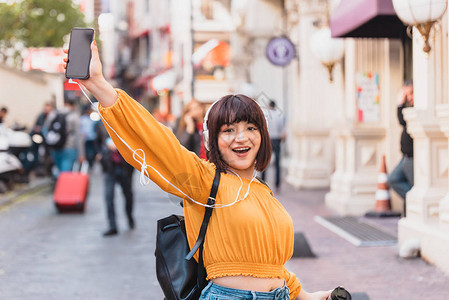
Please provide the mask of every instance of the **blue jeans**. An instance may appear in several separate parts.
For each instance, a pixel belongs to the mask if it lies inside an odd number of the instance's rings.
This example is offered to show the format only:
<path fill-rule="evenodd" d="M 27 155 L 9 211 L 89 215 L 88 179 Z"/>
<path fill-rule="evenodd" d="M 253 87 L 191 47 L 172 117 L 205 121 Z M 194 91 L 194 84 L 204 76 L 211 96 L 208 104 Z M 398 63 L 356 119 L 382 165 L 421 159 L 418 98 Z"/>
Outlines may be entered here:
<path fill-rule="evenodd" d="M 277 190 L 280 186 L 280 177 L 281 169 L 280 164 L 281 144 L 281 139 L 271 139 L 272 148 L 275 158 L 274 164 L 275 170 L 275 186 Z M 266 169 L 262 174 L 262 180 L 264 180 L 265 182 L 266 174 Z"/>
<path fill-rule="evenodd" d="M 85 155 L 87 160 L 89 164 L 89 167 L 93 167 L 95 161 L 95 157 L 97 153 L 95 146 L 95 144 L 93 140 L 88 140 L 86 141 L 85 142 Z"/>
<path fill-rule="evenodd" d="M 66 148 L 68 149 L 53 150 L 51 151 L 51 155 L 55 164 L 57 168 L 57 173 L 53 174 L 54 178 L 58 178 L 59 172 L 69 171 L 72 171 L 73 165 L 76 160 L 77 160 L 78 156 L 78 152 L 76 148 Z"/>
<path fill-rule="evenodd" d="M 406 194 L 413 186 L 414 182 L 413 161 L 413 157 L 404 156 L 395 168 L 388 177 L 388 185 L 399 195 L 405 200 Z"/>
<path fill-rule="evenodd" d="M 287 286 L 284 283 L 284 286 L 269 292 L 261 292 L 229 288 L 218 285 L 210 281 L 208 285 L 203 290 L 200 297 L 200 300 L 248 300 L 252 299 L 263 300 L 288 300 L 291 298 L 289 296 L 290 292 Z"/>

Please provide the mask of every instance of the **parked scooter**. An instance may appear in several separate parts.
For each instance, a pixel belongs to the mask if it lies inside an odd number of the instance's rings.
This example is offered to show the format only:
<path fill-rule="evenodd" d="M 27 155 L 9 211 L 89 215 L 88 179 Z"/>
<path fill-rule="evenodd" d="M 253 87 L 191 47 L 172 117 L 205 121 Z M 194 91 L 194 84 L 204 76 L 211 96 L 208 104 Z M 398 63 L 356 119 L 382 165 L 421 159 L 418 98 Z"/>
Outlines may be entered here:
<path fill-rule="evenodd" d="M 0 193 L 4 193 L 13 187 L 14 183 L 14 179 L 19 173 L 22 168 L 22 164 L 18 158 L 12 154 L 8 152 L 9 146 L 8 140 L 6 136 L 0 134 Z"/>
<path fill-rule="evenodd" d="M 21 182 L 27 182 L 28 177 L 24 175 L 24 171 L 23 166 L 19 158 L 20 154 L 31 146 L 31 139 L 28 133 L 20 131 L 16 131 L 6 127 L 2 124 L 0 124 L 0 193 L 5 192 L 9 189 L 13 189 L 14 183 Z"/>
<path fill-rule="evenodd" d="M 35 145 L 32 140 L 32 137 L 30 133 L 26 132 L 26 127 L 22 126 L 18 124 L 14 124 L 9 132 L 9 151 L 13 154 L 18 157 L 22 164 L 23 174 L 18 179 L 19 182 L 28 182 L 28 176 L 30 171 L 35 167 L 38 160 L 38 154 L 35 150 Z"/>

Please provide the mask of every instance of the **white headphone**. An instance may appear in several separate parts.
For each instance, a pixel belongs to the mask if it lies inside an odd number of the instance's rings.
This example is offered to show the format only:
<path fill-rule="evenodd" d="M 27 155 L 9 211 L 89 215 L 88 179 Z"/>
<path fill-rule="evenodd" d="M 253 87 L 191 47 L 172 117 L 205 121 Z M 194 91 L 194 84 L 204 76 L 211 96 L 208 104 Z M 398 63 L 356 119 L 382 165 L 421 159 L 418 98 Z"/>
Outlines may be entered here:
<path fill-rule="evenodd" d="M 212 103 L 208 109 L 205 115 L 203 123 L 203 140 L 205 148 L 208 151 L 210 151 L 209 142 L 209 131 L 207 126 L 208 116 L 211 109 L 220 99 Z"/>

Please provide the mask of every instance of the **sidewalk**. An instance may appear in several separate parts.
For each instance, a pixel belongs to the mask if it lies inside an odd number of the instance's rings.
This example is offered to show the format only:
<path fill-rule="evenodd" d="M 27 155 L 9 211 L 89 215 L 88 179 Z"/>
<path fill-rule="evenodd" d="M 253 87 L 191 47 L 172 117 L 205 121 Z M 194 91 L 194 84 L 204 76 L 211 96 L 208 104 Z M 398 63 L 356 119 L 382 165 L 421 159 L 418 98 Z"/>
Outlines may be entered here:
<path fill-rule="evenodd" d="M 300 280 L 304 289 L 310 291 L 331 289 L 340 285 L 344 286 L 347 290 L 360 296 L 367 294 L 371 300 L 400 299 L 416 300 L 449 299 L 449 277 L 440 270 L 421 259 L 401 259 L 398 255 L 399 246 L 357 247 L 321 225 L 314 221 L 314 216 L 330 216 L 335 214 L 324 205 L 324 198 L 328 190 L 295 190 L 285 182 L 280 193 L 276 196 L 289 212 L 294 222 L 295 232 L 303 232 L 316 258 L 292 258 L 287 264 L 287 268 L 295 273 Z M 397 223 L 399 218 L 371 219 L 367 220 L 392 235 L 397 236 Z M 358 299 L 369 299 L 365 297 L 354 297 Z"/>
<path fill-rule="evenodd" d="M 4 194 L 0 194 L 0 208 L 7 206 L 11 204 L 15 201 L 19 199 L 20 197 L 29 195 L 35 192 L 37 192 L 50 186 L 52 182 L 51 178 L 47 177 L 37 177 L 32 173 L 30 177 L 29 183 L 17 183 L 14 185 L 14 189 Z"/>

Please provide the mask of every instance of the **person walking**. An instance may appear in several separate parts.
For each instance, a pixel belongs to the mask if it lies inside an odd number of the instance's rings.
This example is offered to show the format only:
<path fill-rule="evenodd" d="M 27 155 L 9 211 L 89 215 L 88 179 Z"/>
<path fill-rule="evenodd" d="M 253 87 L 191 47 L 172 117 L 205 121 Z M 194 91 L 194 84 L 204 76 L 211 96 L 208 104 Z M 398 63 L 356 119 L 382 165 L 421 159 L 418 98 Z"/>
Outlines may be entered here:
<path fill-rule="evenodd" d="M 413 156 L 413 140 L 407 131 L 407 123 L 404 118 L 403 113 L 403 109 L 407 107 L 413 107 L 414 103 L 413 82 L 410 80 L 404 82 L 403 86 L 399 94 L 398 101 L 397 114 L 399 122 L 402 127 L 402 131 L 400 141 L 402 156 L 400 161 L 389 175 L 388 178 L 388 185 L 403 199 L 404 207 L 403 212 L 404 218 L 406 215 L 406 193 L 413 187 L 414 183 Z"/>
<path fill-rule="evenodd" d="M 90 79 L 79 81 L 99 102 L 99 111 L 107 125 L 107 129 L 123 157 L 165 191 L 183 199 L 186 233 L 191 248 L 197 239 L 216 169 L 222 173 L 215 204 L 204 244 L 203 260 L 209 282 L 199 299 L 251 299 L 258 298 L 284 300 L 297 298 L 301 300 L 326 300 L 332 291 L 306 292 L 294 274 L 286 269 L 285 264 L 293 254 L 294 233 L 292 219 L 280 202 L 274 198 L 269 187 L 256 179 L 255 172 L 265 170 L 271 157 L 271 148 L 265 118 L 257 102 L 245 95 L 228 95 L 221 98 L 212 105 L 206 115 L 204 123 L 204 135 L 205 145 L 209 152 L 209 160 L 203 160 L 181 145 L 171 130 L 160 123 L 141 105 L 122 90 L 113 88 L 102 75 L 102 67 L 96 43 L 91 45 Z M 177 180 L 182 176 L 184 184 L 177 187 Z"/>
<path fill-rule="evenodd" d="M 281 174 L 281 168 L 280 164 L 281 152 L 281 144 L 285 139 L 286 135 L 285 128 L 285 118 L 281 111 L 280 112 L 277 108 L 275 100 L 270 100 L 267 113 L 266 112 L 267 125 L 275 160 L 274 162 L 275 172 L 275 188 L 276 192 L 280 192 Z M 266 169 L 262 174 L 262 180 L 266 181 Z"/>
<path fill-rule="evenodd" d="M 4 123 L 5 119 L 6 116 L 8 112 L 8 108 L 4 106 L 0 108 L 0 124 L 3 123 Z"/>
<path fill-rule="evenodd" d="M 50 147 L 50 152 L 56 168 L 53 168 L 53 178 L 56 180 L 60 172 L 67 171 L 71 171 L 76 160 L 82 163 L 85 159 L 84 139 L 81 133 L 80 116 L 79 112 L 77 110 L 76 100 L 72 99 L 66 99 L 63 108 L 60 110 L 53 110 L 47 118 L 43 126 L 45 139 L 49 139 L 47 134 L 50 129 L 52 123 L 58 116 L 64 119 L 65 132 L 61 133 L 65 140 L 62 146 L 56 147 Z"/>
<path fill-rule="evenodd" d="M 207 158 L 202 134 L 203 132 L 204 107 L 202 105 L 198 100 L 191 100 L 186 106 L 181 116 L 177 122 L 177 126 L 175 126 L 175 133 L 181 144 L 189 150 L 195 152 L 200 158 L 205 159 Z"/>
<path fill-rule="evenodd" d="M 96 134 L 96 129 L 97 121 L 92 120 L 90 115 L 92 111 L 91 107 L 89 105 L 83 109 L 83 113 L 80 119 L 81 132 L 83 136 L 84 140 L 84 147 L 86 158 L 88 162 L 91 169 L 93 168 L 96 156 L 98 151 L 99 151 L 96 147 L 95 141 L 97 137 Z"/>
<path fill-rule="evenodd" d="M 34 124 L 30 133 L 33 141 L 33 144 L 30 150 L 33 155 L 33 164 L 36 169 L 36 174 L 42 176 L 46 176 L 50 175 L 51 171 L 51 167 L 53 163 L 50 156 L 50 151 L 44 140 L 45 123 L 47 119 L 51 113 L 55 108 L 54 102 L 48 101 L 44 103 L 42 111 L 38 116 Z M 41 136 L 42 140 L 39 138 Z"/>
<path fill-rule="evenodd" d="M 103 234 L 104 237 L 116 235 L 118 234 L 118 228 L 116 220 L 116 216 L 114 200 L 115 196 L 115 185 L 119 184 L 122 190 L 125 201 L 125 211 L 128 221 L 128 225 L 130 229 L 135 229 L 135 222 L 133 216 L 133 202 L 134 204 L 132 185 L 132 175 L 134 168 L 126 162 L 120 154 L 111 138 L 109 137 L 104 125 L 99 123 L 97 126 L 97 136 L 98 148 L 101 149 L 99 159 L 103 168 L 104 180 L 104 195 L 106 210 L 106 215 L 108 223 L 108 228 Z"/>

